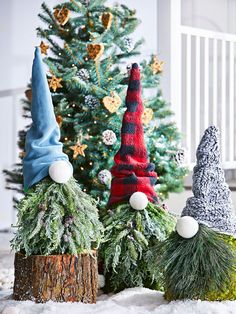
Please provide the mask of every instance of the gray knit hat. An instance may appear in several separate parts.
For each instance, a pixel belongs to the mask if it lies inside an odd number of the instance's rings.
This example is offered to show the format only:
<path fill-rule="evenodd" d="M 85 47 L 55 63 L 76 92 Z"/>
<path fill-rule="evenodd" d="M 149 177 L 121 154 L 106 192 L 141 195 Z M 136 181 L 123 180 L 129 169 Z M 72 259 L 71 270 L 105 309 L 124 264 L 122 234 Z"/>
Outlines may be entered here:
<path fill-rule="evenodd" d="M 208 226 L 219 232 L 236 236 L 236 219 L 233 210 L 232 202 L 229 187 L 225 181 L 224 172 L 220 165 L 219 133 L 219 130 L 214 126 L 210 126 L 205 132 L 198 147 L 196 155 L 197 157 L 197 164 L 194 168 L 193 173 L 193 184 L 192 189 L 194 196 L 189 198 L 186 203 L 186 207 L 183 209 L 182 216 L 190 216 L 197 220 L 197 222 Z"/>

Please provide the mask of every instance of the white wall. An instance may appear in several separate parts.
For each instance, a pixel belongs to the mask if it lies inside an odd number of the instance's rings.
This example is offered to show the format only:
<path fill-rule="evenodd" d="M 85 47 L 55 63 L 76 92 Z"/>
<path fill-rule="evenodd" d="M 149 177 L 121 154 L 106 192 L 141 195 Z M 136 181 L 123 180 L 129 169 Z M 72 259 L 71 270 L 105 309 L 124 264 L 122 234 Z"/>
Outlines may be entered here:
<path fill-rule="evenodd" d="M 22 87 L 27 83 L 30 76 L 30 69 L 33 50 L 35 45 L 37 45 L 39 41 L 36 37 L 35 28 L 38 26 L 39 22 L 37 15 L 39 11 L 42 0 L 34 0 L 32 6 L 32 1 L 28 0 L 23 0 L 19 1 L 15 0 L 2 0 L 0 6 L 0 45 L 2 45 L 0 63 L 1 69 L 1 73 L 4 73 L 4 79 L 1 79 L 0 84 L 0 90 Z M 50 0 L 51 4 L 56 1 Z"/>
<path fill-rule="evenodd" d="M 15 213 L 12 202 L 13 193 L 5 189 L 5 180 L 2 174 L 2 169 L 11 169 L 13 163 L 17 161 L 19 151 L 17 147 L 17 133 L 27 122 L 21 117 L 22 113 L 20 99 L 24 96 L 22 92 L 16 91 L 17 95 L 13 96 L 11 90 L 22 88 L 23 92 L 30 78 L 32 59 L 34 47 L 39 44 L 39 39 L 37 39 L 35 30 L 39 23 L 38 14 L 42 0 L 34 0 L 33 6 L 31 0 L 4 0 L 0 2 L 0 49 L 1 53 L 0 64 L 1 73 L 0 86 L 0 106 L 1 110 L 0 119 L 0 141 L 1 145 L 0 164 L 0 229 L 8 228 L 15 220 Z M 57 2 L 53 0 L 50 0 L 51 5 Z"/>
<path fill-rule="evenodd" d="M 236 9 L 236 0 L 182 0 L 182 23 L 186 25 L 207 29 L 215 31 L 226 32 L 235 34 L 236 30 L 236 21 L 235 17 Z"/>

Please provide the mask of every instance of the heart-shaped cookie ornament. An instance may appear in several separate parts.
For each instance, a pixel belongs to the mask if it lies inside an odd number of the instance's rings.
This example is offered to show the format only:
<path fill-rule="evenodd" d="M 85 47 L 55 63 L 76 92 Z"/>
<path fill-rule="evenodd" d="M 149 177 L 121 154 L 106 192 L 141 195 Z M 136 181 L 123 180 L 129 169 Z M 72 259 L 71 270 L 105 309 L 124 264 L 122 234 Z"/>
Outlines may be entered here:
<path fill-rule="evenodd" d="M 149 123 L 153 118 L 153 110 L 150 108 L 145 108 L 143 113 L 142 116 L 142 122 L 144 125 L 148 125 Z"/>
<path fill-rule="evenodd" d="M 87 47 L 87 51 L 89 59 L 96 61 L 97 60 L 101 57 L 104 51 L 104 45 L 102 44 L 88 44 Z"/>
<path fill-rule="evenodd" d="M 102 100 L 102 102 L 105 108 L 111 113 L 115 113 L 120 106 L 122 102 L 122 101 L 118 94 L 114 92 L 111 92 L 111 96 L 105 96 Z"/>
<path fill-rule="evenodd" d="M 111 12 L 104 12 L 101 17 L 101 20 L 103 25 L 105 29 L 109 29 L 111 27 L 113 16 Z"/>
<path fill-rule="evenodd" d="M 64 7 L 63 8 L 59 8 L 55 9 L 53 14 L 54 14 L 55 19 L 59 22 L 59 24 L 63 26 L 68 22 L 70 15 L 70 10 Z"/>

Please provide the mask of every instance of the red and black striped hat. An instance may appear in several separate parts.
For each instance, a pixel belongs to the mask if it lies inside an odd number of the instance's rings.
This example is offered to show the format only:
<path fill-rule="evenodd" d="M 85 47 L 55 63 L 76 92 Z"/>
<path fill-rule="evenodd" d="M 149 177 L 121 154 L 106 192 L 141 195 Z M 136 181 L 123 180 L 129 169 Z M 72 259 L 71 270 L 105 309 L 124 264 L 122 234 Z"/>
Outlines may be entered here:
<path fill-rule="evenodd" d="M 114 158 L 115 165 L 112 167 L 111 172 L 113 176 L 111 187 L 110 197 L 108 203 L 109 206 L 119 203 L 127 202 L 132 194 L 135 192 L 142 192 L 147 195 L 148 200 L 154 203 L 158 202 L 158 198 L 154 188 L 157 178 L 154 164 L 149 163 L 146 146 L 144 140 L 144 134 L 142 120 L 143 106 L 141 96 L 141 92 L 140 71 L 138 65 L 134 63 L 131 70 L 126 99 L 126 110 L 123 119 L 121 131 L 121 145 L 119 150 L 116 154 Z"/>

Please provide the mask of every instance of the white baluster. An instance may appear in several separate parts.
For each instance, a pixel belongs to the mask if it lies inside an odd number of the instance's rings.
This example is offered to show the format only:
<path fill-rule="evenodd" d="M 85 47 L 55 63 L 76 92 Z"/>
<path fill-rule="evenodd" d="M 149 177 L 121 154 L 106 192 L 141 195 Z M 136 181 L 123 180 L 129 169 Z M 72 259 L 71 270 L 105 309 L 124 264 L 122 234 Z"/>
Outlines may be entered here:
<path fill-rule="evenodd" d="M 230 44 L 230 49 L 229 54 L 230 52 L 229 61 L 229 160 L 232 161 L 234 160 L 234 145 L 235 147 L 234 138 L 234 42 L 231 41 Z"/>
<path fill-rule="evenodd" d="M 225 163 L 226 159 L 226 122 L 225 118 L 226 108 L 226 41 L 224 40 L 222 40 L 221 47 L 221 144 L 221 149 L 222 163 Z"/>
<path fill-rule="evenodd" d="M 195 38 L 196 47 L 195 45 L 195 67 L 196 65 L 195 74 L 195 146 L 198 145 L 200 138 L 200 97 L 201 93 L 200 76 L 201 75 L 200 70 L 200 38 L 201 37 L 197 36 Z"/>
<path fill-rule="evenodd" d="M 192 162 L 191 139 L 192 134 L 191 125 L 191 106 L 192 108 L 191 99 L 192 90 L 191 77 L 191 59 L 192 61 L 191 55 L 192 51 L 191 50 L 191 35 L 187 34 L 186 41 L 186 145 L 190 155 L 191 160 Z"/>
<path fill-rule="evenodd" d="M 204 39 L 204 112 L 204 128 L 206 129 L 209 125 L 209 40 L 206 36 Z"/>
<path fill-rule="evenodd" d="M 212 106 L 213 124 L 216 125 L 217 125 L 217 115 L 218 97 L 218 44 L 217 39 L 213 39 L 213 101 Z"/>

